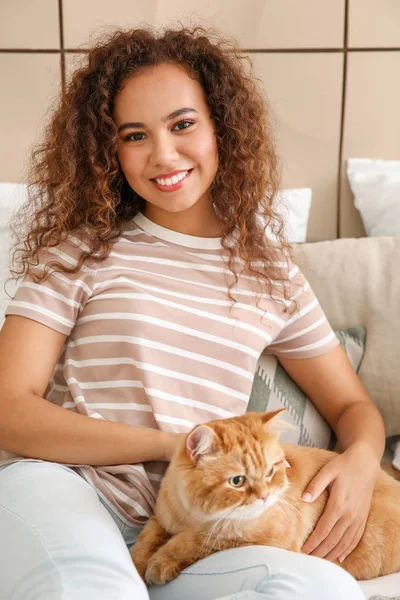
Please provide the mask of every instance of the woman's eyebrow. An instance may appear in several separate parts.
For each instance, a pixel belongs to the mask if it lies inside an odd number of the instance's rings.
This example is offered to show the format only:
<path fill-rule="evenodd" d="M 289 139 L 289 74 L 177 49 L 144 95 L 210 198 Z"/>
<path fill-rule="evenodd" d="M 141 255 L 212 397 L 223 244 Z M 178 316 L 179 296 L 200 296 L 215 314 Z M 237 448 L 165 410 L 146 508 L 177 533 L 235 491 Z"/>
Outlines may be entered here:
<path fill-rule="evenodd" d="M 169 115 L 161 120 L 164 122 L 167 122 L 183 114 L 190 112 L 198 112 L 193 108 L 187 107 L 183 107 L 185 108 L 178 109 L 174 111 Z M 121 125 L 118 129 L 118 134 L 122 130 L 126 128 L 145 128 L 145 124 L 141 122 L 128 122 Z"/>

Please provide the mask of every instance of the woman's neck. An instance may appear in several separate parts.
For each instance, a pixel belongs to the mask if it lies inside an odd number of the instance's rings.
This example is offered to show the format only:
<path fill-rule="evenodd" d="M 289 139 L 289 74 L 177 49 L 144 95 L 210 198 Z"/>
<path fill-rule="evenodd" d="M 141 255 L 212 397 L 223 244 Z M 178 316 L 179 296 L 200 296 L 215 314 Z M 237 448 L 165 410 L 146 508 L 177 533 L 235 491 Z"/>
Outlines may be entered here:
<path fill-rule="evenodd" d="M 166 211 L 147 202 L 142 213 L 151 221 L 161 226 L 173 231 L 184 234 L 198 237 L 213 238 L 218 238 L 222 237 L 223 225 L 222 221 L 217 217 L 212 206 L 206 207 L 202 207 L 195 205 L 186 210 L 177 212 L 172 212 Z"/>

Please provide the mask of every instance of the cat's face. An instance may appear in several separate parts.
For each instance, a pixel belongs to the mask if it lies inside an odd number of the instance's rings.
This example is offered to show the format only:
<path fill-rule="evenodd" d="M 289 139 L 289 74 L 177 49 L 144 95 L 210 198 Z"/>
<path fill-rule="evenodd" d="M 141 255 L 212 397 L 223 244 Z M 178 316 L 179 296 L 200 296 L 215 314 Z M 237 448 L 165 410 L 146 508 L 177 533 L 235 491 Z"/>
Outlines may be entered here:
<path fill-rule="evenodd" d="M 195 516 L 205 521 L 213 521 L 224 518 L 231 520 L 247 520 L 256 518 L 276 502 L 288 487 L 284 452 L 276 436 L 270 432 L 268 414 L 248 413 L 240 417 L 216 421 L 196 427 L 187 438 L 186 447 L 187 456 L 191 462 L 189 468 L 180 469 L 177 484 L 178 493 L 185 507 Z M 274 416 L 278 413 L 268 413 Z"/>

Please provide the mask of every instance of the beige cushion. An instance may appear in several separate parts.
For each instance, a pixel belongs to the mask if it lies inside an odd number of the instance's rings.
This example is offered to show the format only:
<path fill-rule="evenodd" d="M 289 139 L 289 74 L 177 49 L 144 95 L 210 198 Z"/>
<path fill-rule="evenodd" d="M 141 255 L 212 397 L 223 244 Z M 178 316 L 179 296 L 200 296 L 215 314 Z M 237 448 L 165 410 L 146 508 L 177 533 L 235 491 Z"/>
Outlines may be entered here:
<path fill-rule="evenodd" d="M 366 330 L 366 343 L 365 352 L 359 372 L 360 378 L 381 413 L 384 420 L 387 436 L 400 434 L 400 237 L 372 237 L 368 238 L 347 238 L 313 243 L 297 244 L 293 246 L 297 263 L 308 280 L 323 308 L 332 326 L 335 330 L 358 325 L 364 326 Z"/>

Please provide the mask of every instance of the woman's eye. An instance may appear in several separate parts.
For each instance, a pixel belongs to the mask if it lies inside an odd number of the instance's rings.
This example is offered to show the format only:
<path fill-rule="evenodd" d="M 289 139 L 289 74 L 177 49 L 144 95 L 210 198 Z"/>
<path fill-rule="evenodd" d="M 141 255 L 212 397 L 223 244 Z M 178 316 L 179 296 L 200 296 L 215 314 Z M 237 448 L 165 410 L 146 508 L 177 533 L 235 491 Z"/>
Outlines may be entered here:
<path fill-rule="evenodd" d="M 228 481 L 232 487 L 237 488 L 242 487 L 246 479 L 245 476 L 237 475 L 238 476 L 231 477 Z"/>
<path fill-rule="evenodd" d="M 179 122 L 173 127 L 173 132 L 177 127 L 178 129 L 176 130 L 180 131 L 189 127 L 194 124 L 194 121 L 188 120 L 183 120 Z M 145 134 L 138 132 L 134 133 L 132 133 L 127 135 L 124 139 L 126 141 L 141 141 L 144 139 L 141 137 L 134 137 L 137 136 L 144 136 Z M 184 125 L 184 128 L 179 126 Z"/>
<path fill-rule="evenodd" d="M 267 478 L 272 476 L 272 475 L 274 471 L 274 466 L 272 466 L 266 475 Z"/>
<path fill-rule="evenodd" d="M 191 125 L 194 124 L 194 121 L 188 120 L 182 120 L 175 125 L 173 129 L 174 129 L 180 125 L 185 124 L 187 124 L 187 126 L 177 129 L 179 130 L 185 129 L 187 128 Z"/>
<path fill-rule="evenodd" d="M 140 133 L 136 132 L 138 133 L 132 133 L 128 135 L 124 138 L 126 142 L 127 141 L 140 141 L 144 138 L 134 138 L 134 136 L 140 136 L 145 134 Z"/>

